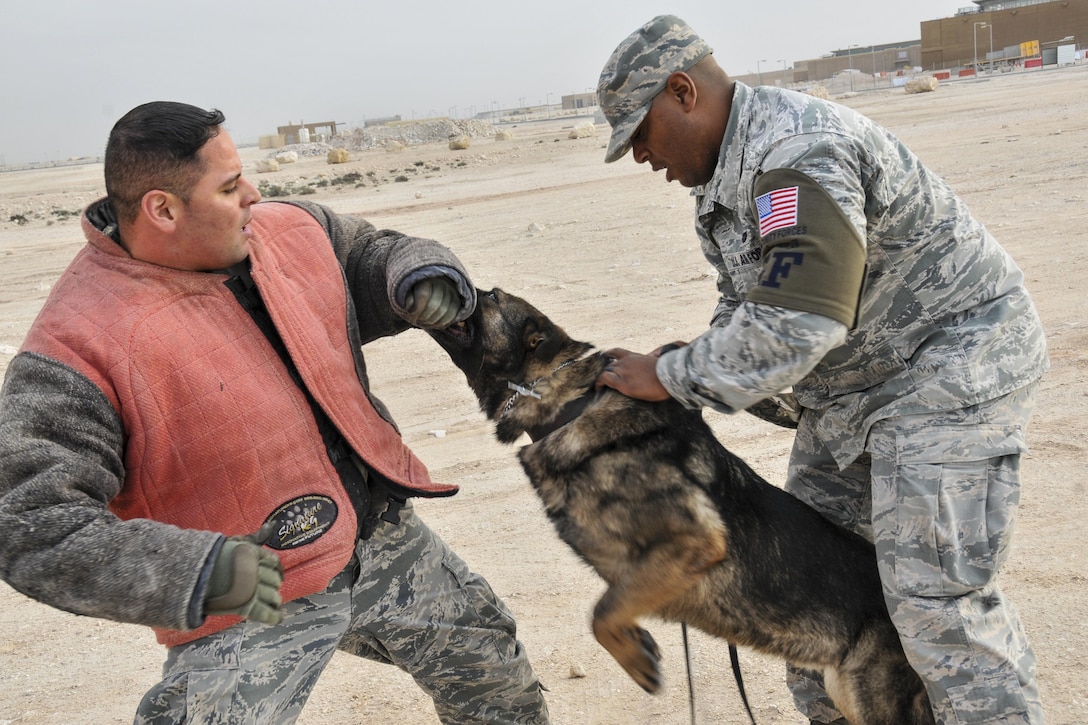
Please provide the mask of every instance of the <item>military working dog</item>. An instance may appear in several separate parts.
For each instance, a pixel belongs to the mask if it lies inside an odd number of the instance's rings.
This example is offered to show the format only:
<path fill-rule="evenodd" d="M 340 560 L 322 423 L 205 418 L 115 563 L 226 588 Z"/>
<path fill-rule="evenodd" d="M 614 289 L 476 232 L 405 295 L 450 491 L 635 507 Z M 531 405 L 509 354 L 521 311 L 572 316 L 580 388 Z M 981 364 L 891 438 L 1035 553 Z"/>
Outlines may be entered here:
<path fill-rule="evenodd" d="M 909 665 L 885 606 L 873 547 L 865 539 L 835 525 L 786 492 L 770 484 L 722 446 L 700 414 L 673 401 L 650 403 L 628 398 L 613 390 L 596 388 L 595 381 L 609 361 L 589 343 L 577 341 L 524 300 L 500 290 L 480 291 L 477 309 L 468 320 L 449 329 L 429 332 L 462 370 L 501 442 L 512 443 L 528 432 L 531 441 L 517 455 L 559 536 L 607 582 L 608 588 L 593 610 L 593 634 L 637 683 L 651 694 L 660 688 L 659 650 L 651 635 L 637 623 L 645 615 L 688 624 L 734 644 L 778 656 L 800 667 L 822 672 L 828 693 L 853 725 L 920 725 L 934 722 L 922 681 Z"/>

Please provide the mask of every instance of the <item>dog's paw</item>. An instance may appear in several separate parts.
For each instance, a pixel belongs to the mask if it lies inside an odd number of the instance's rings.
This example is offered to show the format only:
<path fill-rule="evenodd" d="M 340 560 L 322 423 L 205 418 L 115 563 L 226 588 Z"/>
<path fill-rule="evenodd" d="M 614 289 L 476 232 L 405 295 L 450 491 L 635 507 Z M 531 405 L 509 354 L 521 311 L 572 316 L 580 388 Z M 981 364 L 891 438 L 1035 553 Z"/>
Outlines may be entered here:
<path fill-rule="evenodd" d="M 637 636 L 639 647 L 638 656 L 630 666 L 624 664 L 624 668 L 640 687 L 650 694 L 655 694 L 660 690 L 663 680 L 660 666 L 661 656 L 659 648 L 651 634 L 643 628 L 635 628 L 632 634 Z"/>
<path fill-rule="evenodd" d="M 635 626 L 616 628 L 608 628 L 601 626 L 594 626 L 594 633 L 600 644 L 605 647 L 633 680 L 648 693 L 655 694 L 660 690 L 662 683 L 660 664 L 661 655 L 658 646 L 650 633 L 641 627 Z"/>

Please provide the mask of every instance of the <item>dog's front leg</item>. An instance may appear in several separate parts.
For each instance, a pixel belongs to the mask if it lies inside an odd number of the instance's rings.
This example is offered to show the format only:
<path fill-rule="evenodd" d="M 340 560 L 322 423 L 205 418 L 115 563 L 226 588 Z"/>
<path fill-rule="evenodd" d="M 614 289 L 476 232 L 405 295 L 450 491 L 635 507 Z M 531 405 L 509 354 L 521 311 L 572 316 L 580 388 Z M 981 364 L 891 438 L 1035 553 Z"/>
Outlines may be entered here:
<path fill-rule="evenodd" d="M 661 685 L 660 652 L 652 636 L 636 623 L 640 617 L 657 613 L 698 584 L 706 575 L 710 567 L 724 559 L 726 546 L 723 530 L 713 530 L 702 536 L 684 536 L 660 543 L 644 554 L 611 584 L 595 607 L 592 626 L 596 639 L 643 689 L 652 694 L 658 692 Z"/>

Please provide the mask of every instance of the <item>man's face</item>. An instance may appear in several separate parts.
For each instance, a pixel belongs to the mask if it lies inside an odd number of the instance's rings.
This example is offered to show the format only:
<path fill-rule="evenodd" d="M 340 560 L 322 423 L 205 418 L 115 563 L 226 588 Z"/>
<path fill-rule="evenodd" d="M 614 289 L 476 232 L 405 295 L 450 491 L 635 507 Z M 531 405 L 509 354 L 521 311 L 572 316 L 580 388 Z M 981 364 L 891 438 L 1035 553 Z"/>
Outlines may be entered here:
<path fill-rule="evenodd" d="M 699 142 L 702 137 L 695 113 L 685 109 L 682 102 L 667 88 L 656 96 L 646 117 L 633 134 L 631 147 L 634 160 L 638 163 L 649 163 L 655 172 L 665 169 L 667 182 L 677 181 L 684 187 L 693 187 L 708 183 L 716 166 L 718 148 L 707 149 L 706 144 Z"/>
<path fill-rule="evenodd" d="M 198 271 L 222 269 L 245 259 L 249 253 L 249 242 L 253 235 L 247 225 L 252 217 L 250 207 L 261 199 L 260 193 L 241 173 L 242 165 L 230 135 L 221 129 L 218 135 L 209 140 L 198 153 L 206 165 L 206 170 L 191 190 L 188 202 L 181 203 L 177 219 L 173 250 L 164 250 L 172 259 L 161 263 L 175 268 Z"/>

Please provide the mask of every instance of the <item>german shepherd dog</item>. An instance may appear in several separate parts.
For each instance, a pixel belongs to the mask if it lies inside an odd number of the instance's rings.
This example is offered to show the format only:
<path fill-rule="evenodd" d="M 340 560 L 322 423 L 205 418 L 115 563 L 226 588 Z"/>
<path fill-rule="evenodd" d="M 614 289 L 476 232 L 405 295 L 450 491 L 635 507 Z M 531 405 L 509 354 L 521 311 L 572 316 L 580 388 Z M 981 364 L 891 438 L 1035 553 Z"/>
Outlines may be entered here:
<path fill-rule="evenodd" d="M 927 725 L 935 722 L 921 680 L 909 665 L 884 603 L 873 546 L 861 537 L 835 525 L 797 499 L 769 483 L 721 445 L 699 413 L 670 400 L 656 404 L 632 399 L 610 389 L 596 389 L 595 382 L 610 360 L 591 345 L 574 339 L 524 300 L 499 289 L 479 292 L 479 303 L 471 318 L 446 330 L 429 331 L 465 375 L 501 442 L 513 443 L 525 432 L 532 439 L 517 455 L 559 536 L 607 582 L 608 588 L 593 610 L 592 631 L 599 642 L 640 686 L 652 694 L 660 689 L 659 651 L 653 637 L 637 623 L 645 615 L 688 624 L 736 645 L 750 647 L 822 673 L 828 695 L 853 725 Z"/>

